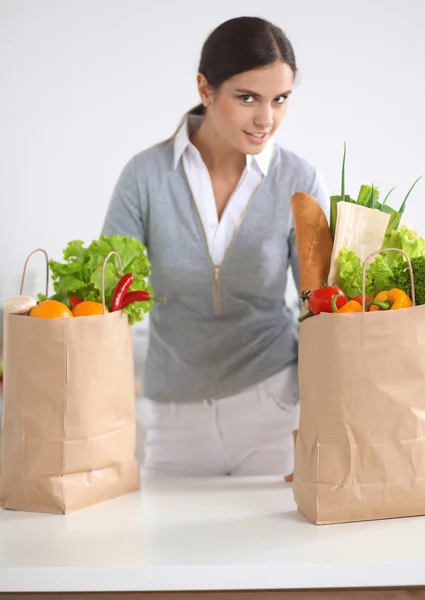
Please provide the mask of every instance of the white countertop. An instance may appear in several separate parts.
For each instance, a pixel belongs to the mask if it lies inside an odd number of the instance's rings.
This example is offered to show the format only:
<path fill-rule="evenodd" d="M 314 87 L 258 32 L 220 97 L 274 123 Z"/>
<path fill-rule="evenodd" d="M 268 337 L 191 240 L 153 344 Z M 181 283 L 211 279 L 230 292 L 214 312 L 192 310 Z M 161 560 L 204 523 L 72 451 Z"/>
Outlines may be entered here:
<path fill-rule="evenodd" d="M 296 512 L 291 486 L 276 477 L 261 478 L 177 479 L 145 482 L 142 491 L 65 516 L 14 512 L 0 509 L 0 592 L 133 591 L 219 590 L 413 586 L 425 585 L 425 517 L 325 526 L 312 525 Z"/>

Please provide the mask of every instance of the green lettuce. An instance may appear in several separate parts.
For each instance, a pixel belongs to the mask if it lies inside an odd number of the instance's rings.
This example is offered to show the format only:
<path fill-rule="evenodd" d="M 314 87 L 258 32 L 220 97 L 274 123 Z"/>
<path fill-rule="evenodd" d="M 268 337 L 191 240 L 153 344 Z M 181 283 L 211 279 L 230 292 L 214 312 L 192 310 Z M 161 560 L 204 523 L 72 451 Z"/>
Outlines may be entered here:
<path fill-rule="evenodd" d="M 84 242 L 80 240 L 70 241 L 63 253 L 64 262 L 50 260 L 49 264 L 55 292 L 78 296 L 84 300 L 102 302 L 101 292 L 102 286 L 102 266 L 107 255 L 112 251 L 116 252 L 121 260 L 123 273 L 133 273 L 134 279 L 129 291 L 146 290 L 153 298 L 153 290 L 149 280 L 151 272 L 151 266 L 147 253 L 146 248 L 140 240 L 119 235 L 103 236 L 91 242 L 88 247 L 84 247 Z M 105 304 L 109 308 L 115 288 L 121 277 L 117 257 L 112 254 L 105 268 Z M 128 314 L 130 324 L 132 325 L 143 320 L 145 314 L 151 311 L 153 307 L 153 299 L 142 302 L 135 302 L 124 307 L 123 311 Z M 40 301 L 44 297 L 39 295 Z"/>
<path fill-rule="evenodd" d="M 401 287 L 396 283 L 401 279 L 405 288 L 408 280 L 404 285 L 404 281 L 407 276 L 407 264 L 403 254 L 390 251 L 379 254 L 366 268 L 366 294 L 375 295 L 381 291 L 390 289 L 394 287 Z M 338 283 L 351 298 L 361 294 L 362 290 L 362 265 L 360 259 L 354 251 L 347 248 L 342 248 L 337 258 L 338 270 Z M 425 257 L 425 239 L 419 236 L 412 230 L 406 226 L 401 226 L 398 231 L 393 231 L 384 240 L 383 249 L 396 248 L 403 250 L 412 261 L 417 258 Z M 418 265 L 422 265 L 423 261 L 418 261 Z"/>
<path fill-rule="evenodd" d="M 384 254 L 379 254 L 367 268 L 367 275 L 370 286 L 370 290 L 373 296 L 384 290 L 388 290 L 392 287 L 391 280 L 392 282 L 393 271 L 391 267 L 388 263 L 387 256 Z"/>
<path fill-rule="evenodd" d="M 415 232 L 406 226 L 402 226 L 396 231 L 392 231 L 391 234 L 385 237 L 383 245 L 383 249 L 388 248 L 397 248 L 403 250 L 409 258 L 413 258 L 421 256 L 425 256 L 425 239 L 421 237 L 417 236 Z M 386 254 L 389 264 L 395 261 L 398 263 L 404 259 L 402 254 L 395 252 L 387 252 Z"/>
<path fill-rule="evenodd" d="M 342 248 L 337 258 L 338 268 L 338 283 L 349 297 L 352 298 L 362 293 L 362 267 L 360 259 L 354 251 L 347 248 Z M 373 291 L 367 272 L 366 273 L 366 293 L 370 295 Z"/>
<path fill-rule="evenodd" d="M 344 290 L 348 297 L 352 298 L 362 294 L 362 265 L 360 259 L 354 251 L 346 248 L 342 248 L 337 259 L 338 267 L 338 285 Z M 387 263 L 385 255 L 378 255 L 372 263 L 366 268 L 365 277 L 365 289 L 367 295 L 373 296 L 380 291 L 390 288 L 390 284 L 393 273 L 392 269 Z"/>

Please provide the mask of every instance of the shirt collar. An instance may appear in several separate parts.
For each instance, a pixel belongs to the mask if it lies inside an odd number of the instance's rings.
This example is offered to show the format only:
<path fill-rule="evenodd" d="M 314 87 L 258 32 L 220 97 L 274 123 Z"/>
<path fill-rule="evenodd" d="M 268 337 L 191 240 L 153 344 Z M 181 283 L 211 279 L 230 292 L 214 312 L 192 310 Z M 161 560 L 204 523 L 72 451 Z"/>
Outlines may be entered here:
<path fill-rule="evenodd" d="M 267 143 L 263 150 L 259 154 L 255 155 L 247 155 L 247 169 L 250 170 L 255 163 L 265 177 L 268 172 L 273 152 L 274 144 L 273 137 Z"/>
<path fill-rule="evenodd" d="M 174 168 L 176 169 L 186 149 L 191 145 L 189 133 L 194 131 L 201 125 L 203 117 L 198 115 L 187 115 L 174 137 Z M 246 161 L 247 169 L 250 170 L 255 165 L 259 168 L 262 174 L 266 176 L 268 172 L 273 152 L 274 142 L 273 138 L 270 138 L 262 152 L 256 155 L 246 155 Z"/>

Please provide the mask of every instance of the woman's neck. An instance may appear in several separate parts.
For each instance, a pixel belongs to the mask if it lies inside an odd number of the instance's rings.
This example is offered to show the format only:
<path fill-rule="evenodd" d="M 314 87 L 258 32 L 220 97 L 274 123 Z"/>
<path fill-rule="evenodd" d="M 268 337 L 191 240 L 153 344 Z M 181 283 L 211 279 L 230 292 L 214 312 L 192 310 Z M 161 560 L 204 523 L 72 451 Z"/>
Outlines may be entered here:
<path fill-rule="evenodd" d="M 191 141 L 201 154 L 203 160 L 211 174 L 227 176 L 240 176 L 245 168 L 246 164 L 246 155 L 240 152 L 230 145 L 225 139 L 221 137 L 211 125 L 206 117 L 198 129 L 191 136 Z"/>

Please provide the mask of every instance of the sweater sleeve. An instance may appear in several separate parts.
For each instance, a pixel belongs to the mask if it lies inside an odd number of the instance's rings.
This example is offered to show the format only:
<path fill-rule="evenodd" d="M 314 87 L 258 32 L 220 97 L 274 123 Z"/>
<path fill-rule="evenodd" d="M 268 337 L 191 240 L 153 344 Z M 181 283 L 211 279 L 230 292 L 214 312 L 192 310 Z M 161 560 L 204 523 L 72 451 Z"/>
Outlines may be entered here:
<path fill-rule="evenodd" d="M 146 244 L 144 227 L 143 223 L 141 206 L 140 193 L 135 173 L 134 158 L 127 163 L 122 171 L 113 191 L 102 229 L 102 234 L 108 236 L 119 234 L 140 239 L 142 243 Z"/>
<path fill-rule="evenodd" d="M 306 191 L 316 199 L 321 206 L 329 223 L 330 213 L 330 202 L 329 195 L 323 180 L 319 172 L 315 168 L 312 180 Z M 290 265 L 298 293 L 301 293 L 300 287 L 299 262 L 296 246 L 295 233 L 292 221 L 291 219 L 291 226 L 288 244 L 289 244 L 288 261 Z"/>

